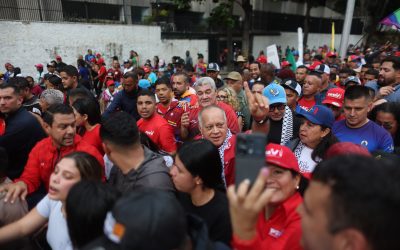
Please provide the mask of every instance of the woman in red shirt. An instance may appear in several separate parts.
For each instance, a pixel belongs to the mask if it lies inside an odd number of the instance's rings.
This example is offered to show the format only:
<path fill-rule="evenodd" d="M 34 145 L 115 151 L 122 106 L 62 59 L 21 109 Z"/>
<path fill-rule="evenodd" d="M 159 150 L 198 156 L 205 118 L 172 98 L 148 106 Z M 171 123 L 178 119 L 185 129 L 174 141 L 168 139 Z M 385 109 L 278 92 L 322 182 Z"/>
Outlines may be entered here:
<path fill-rule="evenodd" d="M 75 114 L 77 130 L 78 134 L 82 136 L 82 140 L 83 140 L 94 146 L 100 153 L 100 154 L 104 155 L 104 151 L 102 147 L 102 142 L 100 136 L 100 126 L 101 118 L 100 109 L 99 105 L 94 98 L 82 98 L 76 100 L 72 105 Z"/>
<path fill-rule="evenodd" d="M 266 148 L 266 158 L 267 168 L 264 168 L 250 190 L 250 183 L 247 179 L 241 183 L 237 189 L 233 185 L 229 187 L 228 191 L 233 233 L 233 248 L 239 250 L 248 250 L 252 249 L 269 250 L 301 250 L 300 242 L 301 236 L 301 224 L 300 217 L 296 210 L 303 200 L 299 191 L 303 189 L 299 187 L 303 177 L 301 176 L 299 167 L 296 158 L 289 148 L 276 144 L 270 143 Z"/>

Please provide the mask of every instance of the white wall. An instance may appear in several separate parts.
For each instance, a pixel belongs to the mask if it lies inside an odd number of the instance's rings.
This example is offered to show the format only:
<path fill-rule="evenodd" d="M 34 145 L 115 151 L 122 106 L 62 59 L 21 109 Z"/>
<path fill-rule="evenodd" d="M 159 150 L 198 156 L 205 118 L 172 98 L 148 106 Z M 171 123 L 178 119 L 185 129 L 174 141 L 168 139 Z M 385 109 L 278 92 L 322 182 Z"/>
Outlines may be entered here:
<path fill-rule="evenodd" d="M 65 63 L 76 65 L 76 59 L 79 54 L 85 54 L 90 47 L 94 52 L 100 52 L 105 58 L 108 66 L 111 61 L 111 57 L 115 55 L 119 57 L 121 62 L 128 57 L 129 51 L 133 49 L 138 52 L 142 63 L 147 59 L 152 59 L 155 54 L 169 62 L 174 55 L 184 58 L 186 49 L 190 51 L 194 59 L 197 53 L 201 53 L 208 57 L 208 40 L 204 39 L 200 40 L 162 40 L 161 35 L 160 26 L 124 25 L 85 24 L 69 23 L 22 22 L 0 21 L 0 29 L 3 33 L 0 37 L 0 63 L 9 62 L 21 68 L 23 75 L 30 75 L 34 74 L 36 70 L 34 65 L 38 63 L 46 64 L 55 58 L 56 55 L 60 55 Z"/>
<path fill-rule="evenodd" d="M 273 44 L 281 45 L 283 51 L 288 45 L 292 48 L 298 49 L 298 37 L 297 32 L 282 32 L 280 36 L 255 36 L 253 40 L 253 55 L 257 57 L 260 50 L 264 50 L 264 53 L 266 47 Z M 315 45 L 317 48 L 326 44 L 329 48 L 331 41 L 331 34 L 326 34 L 310 33 L 308 37 L 308 47 L 312 49 Z M 362 35 L 350 35 L 349 40 L 349 44 L 355 44 L 361 39 Z M 339 50 L 341 35 L 335 35 L 335 47 L 337 51 Z"/>

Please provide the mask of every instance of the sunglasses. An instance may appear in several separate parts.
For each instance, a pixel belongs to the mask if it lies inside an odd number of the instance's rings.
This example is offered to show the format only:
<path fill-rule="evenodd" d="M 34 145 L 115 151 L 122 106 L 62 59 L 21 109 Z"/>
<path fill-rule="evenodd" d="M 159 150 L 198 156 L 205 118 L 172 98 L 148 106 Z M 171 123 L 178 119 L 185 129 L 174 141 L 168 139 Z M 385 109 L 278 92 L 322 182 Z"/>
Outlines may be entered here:
<path fill-rule="evenodd" d="M 282 111 L 285 109 L 286 105 L 284 104 L 272 104 L 274 105 L 270 105 L 269 108 L 270 112 L 276 111 L 275 110 L 275 109 L 279 109 L 277 110 Z"/>

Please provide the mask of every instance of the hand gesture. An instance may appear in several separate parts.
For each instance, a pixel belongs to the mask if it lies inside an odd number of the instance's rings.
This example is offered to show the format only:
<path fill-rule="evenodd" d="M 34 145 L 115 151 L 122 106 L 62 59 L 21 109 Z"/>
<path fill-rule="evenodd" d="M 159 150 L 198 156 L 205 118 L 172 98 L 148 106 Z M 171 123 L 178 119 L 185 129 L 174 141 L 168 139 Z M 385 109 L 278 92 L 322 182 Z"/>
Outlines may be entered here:
<path fill-rule="evenodd" d="M 250 112 L 255 121 L 259 121 L 264 119 L 268 117 L 269 109 L 269 103 L 268 99 L 264 96 L 258 93 L 252 93 L 249 87 L 247 82 L 244 82 L 244 88 L 248 102 Z"/>
<path fill-rule="evenodd" d="M 17 198 L 21 198 L 24 201 L 28 193 L 28 189 L 26 184 L 22 181 L 18 181 L 20 182 L 6 184 L 0 188 L 0 192 L 7 191 L 7 193 L 5 197 L 4 202 L 8 202 L 9 201 L 12 203 L 14 203 Z"/>
<path fill-rule="evenodd" d="M 181 126 L 185 128 L 188 128 L 190 123 L 189 116 L 189 112 L 186 112 L 182 114 L 181 119 Z"/>
<path fill-rule="evenodd" d="M 229 202 L 233 233 L 242 240 L 250 240 L 256 235 L 256 225 L 259 214 L 268 203 L 275 191 L 272 189 L 266 189 L 265 186 L 268 175 L 268 168 L 262 168 L 254 184 L 249 191 L 250 181 L 247 179 L 240 184 L 236 192 L 234 185 L 229 186 L 227 193 Z"/>

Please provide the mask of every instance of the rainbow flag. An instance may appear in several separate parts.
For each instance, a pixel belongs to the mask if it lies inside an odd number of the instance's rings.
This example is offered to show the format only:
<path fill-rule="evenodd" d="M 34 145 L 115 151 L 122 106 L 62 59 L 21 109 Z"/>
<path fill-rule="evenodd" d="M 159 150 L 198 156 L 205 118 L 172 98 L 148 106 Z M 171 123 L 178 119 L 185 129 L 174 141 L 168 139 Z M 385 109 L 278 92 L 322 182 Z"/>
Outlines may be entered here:
<path fill-rule="evenodd" d="M 400 29 L 400 8 L 398 9 L 390 15 L 383 19 L 380 23 L 381 24 L 392 27 L 395 26 L 399 31 Z"/>

